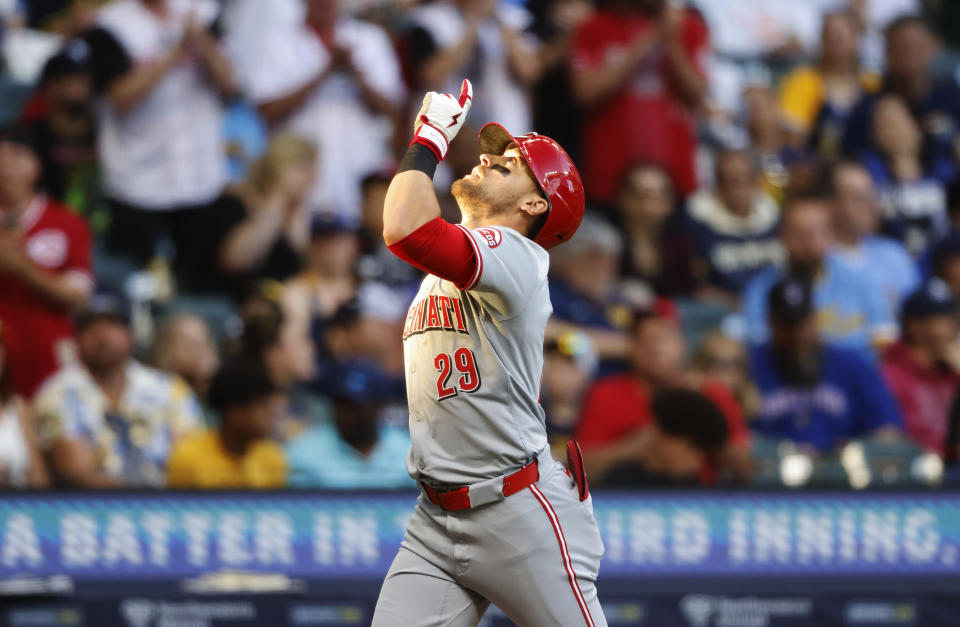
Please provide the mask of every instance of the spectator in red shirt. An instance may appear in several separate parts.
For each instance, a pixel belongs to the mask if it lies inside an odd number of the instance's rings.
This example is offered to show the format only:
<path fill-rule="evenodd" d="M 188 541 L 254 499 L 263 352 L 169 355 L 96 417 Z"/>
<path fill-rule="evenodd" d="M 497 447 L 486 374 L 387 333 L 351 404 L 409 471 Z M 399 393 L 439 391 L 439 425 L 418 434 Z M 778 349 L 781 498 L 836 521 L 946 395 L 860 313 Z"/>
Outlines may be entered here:
<path fill-rule="evenodd" d="M 684 388 L 662 388 L 655 392 L 650 403 L 651 421 L 647 427 L 637 430 L 631 438 L 631 447 L 634 452 L 631 457 L 608 470 L 604 477 L 604 486 L 626 486 L 698 484 L 704 460 L 720 452 L 729 440 L 729 431 L 724 415 L 715 403 L 699 392 Z"/>
<path fill-rule="evenodd" d="M 632 335 L 632 373 L 599 380 L 588 392 L 575 434 L 582 447 L 584 459 L 592 480 L 600 485 L 608 472 L 619 466 L 636 462 L 649 445 L 649 434 L 644 433 L 654 426 L 655 421 L 651 406 L 652 399 L 658 390 L 677 388 L 697 389 L 716 405 L 726 420 L 728 437 L 718 453 L 704 454 L 702 446 L 693 446 L 699 452 L 699 481 L 704 484 L 715 484 L 719 470 L 728 470 L 741 482 L 749 476 L 749 437 L 742 412 L 731 392 L 716 381 L 698 381 L 686 371 L 686 348 L 679 325 L 674 319 L 644 312 L 636 315 Z"/>
<path fill-rule="evenodd" d="M 685 197 L 697 187 L 694 157 L 696 142 L 695 110 L 700 106 L 706 90 L 704 59 L 708 50 L 708 30 L 703 20 L 693 9 L 675 9 L 664 0 L 613 0 L 579 28 L 574 38 L 572 60 L 572 92 L 585 111 L 582 151 L 582 172 L 588 196 L 595 202 L 607 204 L 614 200 L 618 185 L 628 165 L 641 159 L 662 165 L 670 174 L 676 189 Z"/>
<path fill-rule="evenodd" d="M 900 407 L 907 436 L 927 450 L 944 455 L 949 424 L 949 415 L 960 380 L 960 346 L 957 341 L 960 326 L 957 319 L 960 308 L 946 283 L 939 279 L 934 278 L 907 299 L 902 308 L 902 339 L 887 351 L 883 360 L 883 374 Z"/>
<path fill-rule="evenodd" d="M 28 399 L 48 375 L 55 371 L 73 354 L 73 330 L 70 313 L 87 301 L 93 284 L 91 273 L 91 237 L 84 221 L 61 205 L 38 193 L 37 187 L 41 174 L 40 158 L 33 137 L 22 128 L 0 129 L 0 318 L 5 328 L 7 354 L 16 392 Z"/>

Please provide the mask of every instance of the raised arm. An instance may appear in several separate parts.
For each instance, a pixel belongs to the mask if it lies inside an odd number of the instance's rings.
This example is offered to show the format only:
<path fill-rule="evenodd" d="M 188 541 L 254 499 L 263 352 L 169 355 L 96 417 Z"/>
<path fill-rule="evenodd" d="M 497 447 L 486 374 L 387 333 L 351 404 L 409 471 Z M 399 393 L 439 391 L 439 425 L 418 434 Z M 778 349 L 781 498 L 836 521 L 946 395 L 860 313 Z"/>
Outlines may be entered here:
<path fill-rule="evenodd" d="M 187 36 L 192 44 L 195 54 L 203 64 L 212 83 L 225 97 L 232 97 L 238 95 L 239 89 L 230 63 L 226 56 L 221 50 L 217 41 L 213 35 L 194 21 L 190 20 L 185 27 Z"/>
<path fill-rule="evenodd" d="M 107 99 L 114 110 L 121 115 L 128 113 L 144 100 L 164 77 L 181 61 L 185 54 L 184 42 L 182 41 L 171 50 L 162 56 L 157 61 L 137 66 L 116 79 L 108 88 L 106 93 Z"/>
<path fill-rule="evenodd" d="M 23 250 L 19 236 L 9 231 L 0 231 L 0 271 L 17 279 L 53 305 L 66 310 L 72 310 L 82 307 L 86 302 L 92 290 L 93 283 L 88 273 L 78 270 L 70 270 L 57 274 L 50 273 L 33 262 Z"/>
<path fill-rule="evenodd" d="M 313 92 L 332 74 L 332 63 L 320 71 L 308 82 L 296 89 L 280 97 L 258 104 L 257 109 L 260 114 L 268 124 L 273 125 L 281 123 L 302 106 Z"/>
<path fill-rule="evenodd" d="M 636 38 L 627 48 L 624 54 L 611 60 L 601 67 L 574 68 L 571 75 L 571 87 L 574 98 L 580 106 L 591 107 L 624 87 L 641 62 L 656 49 L 660 42 L 660 34 L 656 32 Z"/>
<path fill-rule="evenodd" d="M 436 196 L 432 179 L 429 175 L 420 169 L 411 169 L 397 173 L 391 182 L 386 195 L 384 207 L 384 226 L 383 237 L 388 246 L 395 244 L 426 223 L 441 215 L 440 207 Z M 413 145 L 404 160 L 408 164 L 413 160 L 419 163 L 428 165 L 433 156 L 427 148 L 419 145 Z"/>
<path fill-rule="evenodd" d="M 349 70 L 351 63 L 351 54 L 350 49 L 333 44 L 329 48 L 330 58 L 329 62 L 304 84 L 286 94 L 258 104 L 258 111 L 269 125 L 276 125 L 282 123 L 295 112 L 300 109 L 317 89 L 337 72 Z"/>
<path fill-rule="evenodd" d="M 670 62 L 669 67 L 681 96 L 690 106 L 695 108 L 702 105 L 707 91 L 707 80 L 685 46 L 683 28 L 683 10 L 668 5 L 660 21 L 661 28 L 663 32 L 666 45 L 666 55 Z"/>
<path fill-rule="evenodd" d="M 459 98 L 446 94 L 428 93 L 418 114 L 413 141 L 388 189 L 384 207 L 384 239 L 391 252 L 408 263 L 428 273 L 453 282 L 461 289 L 468 289 L 474 285 L 478 277 L 479 260 L 476 246 L 465 228 L 450 223 L 442 218 L 432 179 L 436 167 L 446 154 L 450 142 L 462 126 L 472 103 L 472 88 L 468 80 L 464 80 Z"/>
<path fill-rule="evenodd" d="M 414 136 L 409 149 L 390 184 L 385 198 L 383 220 L 384 225 L 383 236 L 387 245 L 391 246 L 399 242 L 428 222 L 440 216 L 440 208 L 434 188 L 432 177 L 437 165 L 446 155 L 450 142 L 463 125 L 472 103 L 472 87 L 469 81 L 464 79 L 459 97 L 430 91 L 424 98 L 422 107 L 416 118 Z"/>

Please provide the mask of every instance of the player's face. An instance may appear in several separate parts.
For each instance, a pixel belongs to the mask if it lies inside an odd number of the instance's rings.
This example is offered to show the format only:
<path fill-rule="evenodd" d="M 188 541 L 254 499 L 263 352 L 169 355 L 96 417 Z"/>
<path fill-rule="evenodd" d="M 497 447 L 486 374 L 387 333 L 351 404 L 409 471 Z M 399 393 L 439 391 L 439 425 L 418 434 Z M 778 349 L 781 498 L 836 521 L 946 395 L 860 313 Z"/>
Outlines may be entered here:
<path fill-rule="evenodd" d="M 479 163 L 469 174 L 454 182 L 451 190 L 465 217 L 486 218 L 511 213 L 528 201 L 542 198 L 532 173 L 517 148 L 511 146 L 501 155 L 482 154 Z"/>

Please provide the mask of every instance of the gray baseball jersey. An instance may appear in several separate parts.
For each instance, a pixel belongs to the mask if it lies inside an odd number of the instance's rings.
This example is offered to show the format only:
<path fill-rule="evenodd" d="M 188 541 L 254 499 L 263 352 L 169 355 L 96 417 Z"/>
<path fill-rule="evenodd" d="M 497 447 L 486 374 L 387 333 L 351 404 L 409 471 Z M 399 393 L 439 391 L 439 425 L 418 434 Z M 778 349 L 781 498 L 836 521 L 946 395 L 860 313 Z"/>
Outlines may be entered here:
<path fill-rule="evenodd" d="M 459 227 L 468 235 L 478 257 L 476 273 L 465 290 L 458 289 L 452 282 L 430 275 L 425 278 L 407 316 L 403 336 L 412 446 L 406 460 L 411 477 L 456 485 L 470 484 L 517 468 L 534 459 L 547 444 L 544 414 L 539 402 L 545 325 L 552 311 L 547 284 L 549 256 L 545 250 L 513 229 L 501 226 L 472 229 Z"/>
<path fill-rule="evenodd" d="M 475 273 L 465 290 L 432 275 L 425 278 L 409 312 L 403 332 L 412 443 L 407 462 L 409 473 L 417 479 L 480 489 L 493 484 L 500 499 L 459 511 L 445 511 L 421 494 L 397 555 L 385 579 L 372 622 L 374 627 L 474 627 L 492 601 L 520 627 L 606 627 L 595 584 L 603 549 L 590 498 L 581 502 L 575 481 L 550 455 L 539 394 L 545 325 L 552 310 L 547 287 L 548 255 L 543 248 L 510 228 L 498 226 L 471 230 L 463 227 L 479 260 Z M 502 496 L 502 477 L 537 459 L 538 480 L 508 497 Z"/>

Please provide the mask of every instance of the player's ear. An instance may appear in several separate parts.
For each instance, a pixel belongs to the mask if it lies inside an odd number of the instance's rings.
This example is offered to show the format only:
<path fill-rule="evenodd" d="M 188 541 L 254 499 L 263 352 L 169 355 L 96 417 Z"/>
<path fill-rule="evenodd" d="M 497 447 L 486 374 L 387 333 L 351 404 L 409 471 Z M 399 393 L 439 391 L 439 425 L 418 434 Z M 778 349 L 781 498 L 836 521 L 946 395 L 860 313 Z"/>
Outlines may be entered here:
<path fill-rule="evenodd" d="M 541 194 L 531 193 L 524 198 L 521 204 L 521 210 L 532 216 L 537 216 L 547 211 L 548 207 L 547 201 Z"/>

